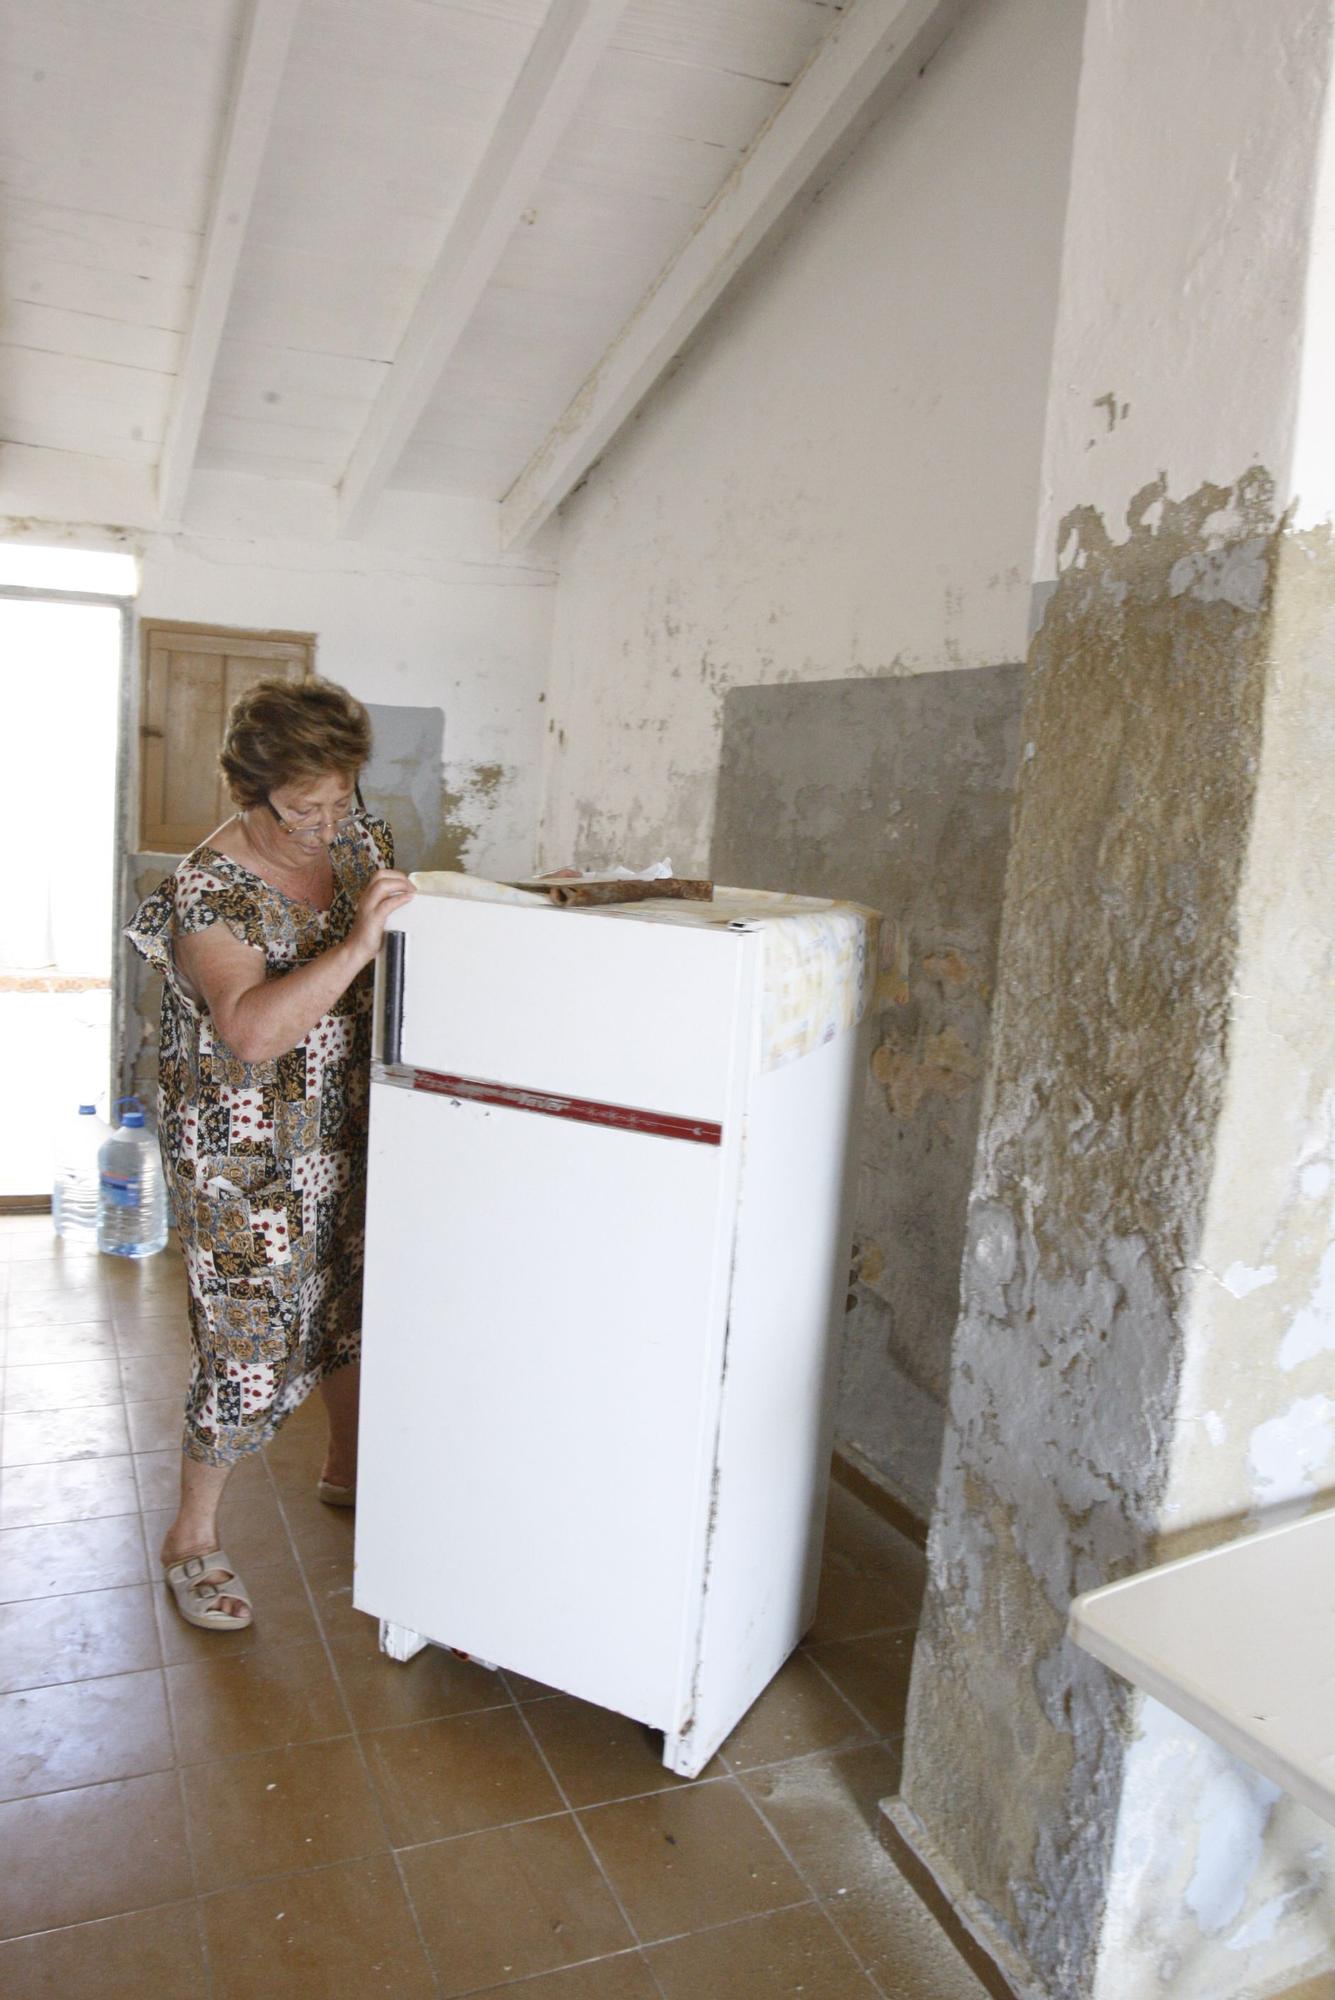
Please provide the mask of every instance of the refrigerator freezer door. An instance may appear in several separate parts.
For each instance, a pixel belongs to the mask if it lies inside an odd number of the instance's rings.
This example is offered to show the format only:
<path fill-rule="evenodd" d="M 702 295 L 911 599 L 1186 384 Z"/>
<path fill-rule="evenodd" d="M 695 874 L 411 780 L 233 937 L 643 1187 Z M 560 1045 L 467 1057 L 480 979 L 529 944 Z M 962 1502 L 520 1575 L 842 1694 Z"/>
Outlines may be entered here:
<path fill-rule="evenodd" d="M 746 939 L 724 931 L 610 922 L 596 913 L 540 907 L 522 909 L 422 895 L 393 925 L 404 933 L 399 1061 L 413 1068 L 693 1118 L 721 1118 L 734 1052 L 732 1025 Z"/>
<path fill-rule="evenodd" d="M 606 1128 L 382 1084 L 373 1089 L 362 1395 L 363 1470 L 358 1514 L 356 1604 L 363 1610 L 662 1728 L 674 1726 L 683 1647 L 699 1616 L 688 1604 L 716 1405 L 707 1360 L 719 1337 L 727 1283 L 726 1148 Z"/>

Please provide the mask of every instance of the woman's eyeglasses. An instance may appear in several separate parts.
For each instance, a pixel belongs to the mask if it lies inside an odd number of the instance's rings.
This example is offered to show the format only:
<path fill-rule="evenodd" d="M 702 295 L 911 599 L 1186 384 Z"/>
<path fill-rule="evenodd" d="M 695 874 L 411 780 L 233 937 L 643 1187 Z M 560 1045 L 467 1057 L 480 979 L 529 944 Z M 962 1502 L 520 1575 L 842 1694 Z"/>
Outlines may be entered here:
<path fill-rule="evenodd" d="M 359 784 L 354 786 L 355 806 L 336 814 L 329 813 L 318 807 L 307 813 L 286 817 L 278 811 L 271 799 L 266 798 L 264 802 L 278 825 L 289 835 L 300 836 L 323 832 L 327 826 L 337 835 L 353 823 L 357 816 L 366 811 Z"/>

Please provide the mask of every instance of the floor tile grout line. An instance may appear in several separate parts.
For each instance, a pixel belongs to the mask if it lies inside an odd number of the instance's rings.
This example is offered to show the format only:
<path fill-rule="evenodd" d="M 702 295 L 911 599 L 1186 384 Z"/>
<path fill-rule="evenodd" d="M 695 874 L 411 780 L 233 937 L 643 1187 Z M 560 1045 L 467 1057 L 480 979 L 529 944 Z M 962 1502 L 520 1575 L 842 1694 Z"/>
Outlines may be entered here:
<path fill-rule="evenodd" d="M 644 1949 L 649 1951 L 690 1938 L 709 1936 L 752 1924 L 758 1924 L 776 1915 L 793 1910 L 812 1907 L 820 1900 L 809 1893 L 803 1896 L 781 1903 L 768 1910 L 754 1911 L 684 1930 L 673 1932 L 647 1940 Z"/>
<path fill-rule="evenodd" d="M 43 1925 L 33 1930 L 13 1933 L 0 1939 L 0 1947 L 85 1929 L 94 1925 L 118 1921 L 122 1918 L 178 1910 L 196 1910 L 201 1898 L 196 1894 L 183 1897 L 166 1898 L 159 1902 L 138 1904 L 90 1917 L 76 1919 L 71 1922 Z M 152 1996 L 146 1996 L 146 2000 L 152 2000 Z"/>
<path fill-rule="evenodd" d="M 766 1921 L 775 1916 L 795 1910 L 819 1907 L 819 1898 L 809 1897 L 778 1905 L 769 1911 L 756 1912 L 703 1926 L 698 1929 L 674 1932 L 641 1945 L 574 1962 L 570 1965 L 521 1975 L 516 1979 L 468 1989 L 450 2000 L 481 2000 L 481 1996 L 520 1990 L 526 1984 L 561 1973 L 571 1972 L 612 1960 L 638 1955 L 662 2000 L 667 1998 L 654 1970 L 650 1955 L 662 1948 L 687 1939 L 710 1936 Z"/>
<path fill-rule="evenodd" d="M 195 1900 L 202 1903 L 242 1891 L 261 1889 L 267 1885 L 317 1876 L 358 1863 L 393 1858 L 396 1851 L 391 1846 L 367 1849 L 305 1866 L 270 1870 L 260 1874 L 241 1877 L 235 1881 L 198 1890 Z"/>
<path fill-rule="evenodd" d="M 866 1963 L 839 1920 L 839 1900 L 812 1886 L 816 1900 L 856 1961 L 875 1992 L 881 1995 L 884 1991 L 871 1968 Z M 791 1854 L 770 1822 L 758 1800 L 752 1797 L 752 1804 L 780 1843 L 804 1883 L 809 1883 L 809 1877 Z M 902 1746 L 904 1732 L 900 1730 L 878 1739 L 876 1745 L 858 1746 L 862 1748 L 878 1747 L 888 1749 L 892 1744 Z M 837 1755 L 846 1753 L 826 1752 L 811 1755 Z M 759 1770 L 781 1768 L 777 1766 L 755 1767 Z M 894 1865 L 887 1854 L 887 1865 L 893 1870 Z M 806 1761 L 795 1759 L 789 1762 Z"/>
<path fill-rule="evenodd" d="M 565 1965 L 519 1975 L 518 1978 L 471 1988 L 451 1996 L 451 2000 L 482 2000 L 482 1996 L 497 1994 L 522 1993 L 522 1988 L 541 1979 L 578 1972 L 597 1965 L 622 1959 L 639 1958 L 651 1980 L 656 1994 L 663 2000 L 662 1989 L 645 1960 L 642 1948 L 632 1945 L 612 1952 L 571 1962 Z"/>
<path fill-rule="evenodd" d="M 215 1988 L 207 1935 L 198 1906 L 199 1876 L 185 1787 L 177 1722 L 166 1666 L 162 1637 L 157 1615 L 156 1592 L 161 1586 L 161 1574 L 155 1551 L 149 1548 L 143 1501 L 130 1427 L 129 1408 L 119 1348 L 119 1328 L 113 1315 L 113 1342 L 115 1346 L 115 1366 L 125 1437 L 137 1502 L 136 1514 L 145 1564 L 149 1603 L 172 1757 L 172 1769 L 180 1811 L 187 1862 L 194 1894 L 195 1930 L 203 1973 L 205 2000 L 209 2000 Z"/>
<path fill-rule="evenodd" d="M 525 1827 L 554 1822 L 569 1817 L 576 1817 L 578 1809 L 563 1806 L 551 1811 L 527 1816 L 516 1820 L 492 1823 L 458 1832 L 419 1840 L 406 1841 L 393 1846 L 393 1851 L 402 1855 L 410 1855 L 432 1848 L 455 1845 L 473 1838 L 479 1834 L 510 1832 Z"/>
<path fill-rule="evenodd" d="M 639 1932 L 594 1843 L 577 1809 L 572 1805 L 565 1787 L 522 1706 L 516 1701 L 516 1707 L 526 1733 L 570 1817 L 636 1948 L 649 1978 L 661 2000 L 667 2000 L 645 1954 Z"/>
<path fill-rule="evenodd" d="M 347 1731 L 335 1735 L 306 1739 L 298 1743 L 270 1745 L 217 1758 L 193 1759 L 148 1770 L 95 1779 L 83 1784 L 57 1787 L 49 1791 L 19 1794 L 7 1799 L 0 1799 L 0 1808 L 6 1805 L 22 1806 L 37 1800 L 63 1797 L 168 1774 L 173 1771 L 211 1770 L 219 1767 L 272 1756 L 288 1749 L 298 1750 L 317 1749 L 354 1740 L 359 1732 Z M 395 1844 L 386 1831 L 387 1845 L 383 1851 L 411 1853 L 423 1848 L 446 1845 L 467 1839 L 480 1832 L 501 1832 L 566 1817 L 572 1809 L 562 1808 L 554 1811 L 486 1825 L 459 1833 Z M 282 1874 L 307 1872 L 302 1869 L 286 1869 L 275 1872 Z"/>
<path fill-rule="evenodd" d="M 11 1527 L 0 1529 L 4 1533 L 34 1527 L 65 1527 L 85 1525 L 97 1520 L 126 1519 L 140 1514 L 143 1510 L 138 1506 L 103 1514 L 94 1515 L 80 1514 L 65 1516 L 53 1520 L 13 1523 Z M 91 1461 L 49 1461 L 53 1465 L 64 1465 L 86 1463 Z M 27 1471 L 35 1468 L 24 1467 L 9 1469 Z"/>
<path fill-rule="evenodd" d="M 170 1775 L 177 1767 L 174 1763 L 140 1771 L 126 1772 L 115 1776 L 95 1778 L 83 1784 L 54 1787 L 53 1790 L 19 1794 L 0 1800 L 0 1811 L 6 1806 L 22 1807 L 37 1801 L 72 1796 L 76 1794 L 101 1790 L 114 1785 L 132 1784 L 144 1779 Z"/>
<path fill-rule="evenodd" d="M 862 1725 L 868 1729 L 874 1739 L 878 1739 L 886 1733 L 874 1726 L 865 1714 L 845 1691 L 840 1687 L 820 1661 L 812 1659 L 812 1664 L 833 1689 L 844 1701 Z"/>
<path fill-rule="evenodd" d="M 816 1647 L 827 1647 L 858 1643 L 863 1639 L 916 1631 L 920 1622 L 920 1615 L 884 1621 L 880 1624 L 837 1635 L 827 1634 L 819 1637 L 811 1633 L 802 1638 L 798 1650 L 807 1652 Z"/>
<path fill-rule="evenodd" d="M 808 1890 L 811 1898 L 818 1906 L 862 1973 L 875 1986 L 871 1973 L 843 1931 L 835 1922 L 825 1904 L 821 1891 L 811 1879 L 764 1810 L 759 1801 L 744 1784 L 739 1787 L 762 1824 L 780 1849 L 799 1880 Z"/>
<path fill-rule="evenodd" d="M 887 1994 L 878 1977 L 859 1952 L 840 1920 L 838 1904 L 834 1899 L 822 1896 L 819 1900 L 829 1921 L 859 1965 L 875 1994 L 883 1996 L 883 2000 L 895 2000 L 895 1996 Z M 893 1869 L 894 1865 L 887 1854 L 887 1863 Z"/>
<path fill-rule="evenodd" d="M 203 1969 L 206 1996 L 212 1996 L 215 1984 L 214 1973 L 207 1929 L 201 1907 L 200 1872 L 186 1787 L 185 1766 L 181 1760 L 174 1708 L 165 1663 L 163 1669 L 164 1691 L 175 1757 L 174 1772 L 181 1811 L 187 1857 L 194 1892 L 193 1905 L 196 1916 L 196 1931 Z M 161 1653 L 163 1643 L 159 1632 L 158 1644 Z"/>
<path fill-rule="evenodd" d="M 441 1979 L 424 1933 L 403 1865 L 395 1849 L 387 1818 L 384 1801 L 371 1769 L 369 1760 L 346 1693 L 331 1643 L 319 1613 L 304 1562 L 287 1514 L 284 1497 L 266 1457 L 264 1463 L 277 1506 L 320 1639 L 340 1704 L 350 1727 L 356 1756 L 372 1798 L 376 1815 L 386 1842 L 390 1860 L 436 1995 L 441 1994 Z M 355 1576 L 355 1541 L 353 1570 Z"/>
<path fill-rule="evenodd" d="M 858 1741 L 832 1744 L 797 1752 L 752 1765 L 731 1767 L 731 1774 L 742 1781 L 773 1771 L 786 1769 L 823 1758 L 838 1758 L 854 1755 L 878 1748 L 886 1748 L 901 1742 L 903 1730 L 888 1732 L 867 1742 Z"/>
<path fill-rule="evenodd" d="M 889 1749 L 902 1743 L 904 1731 L 890 1731 L 867 1742 L 837 1744 L 795 1753 L 790 1756 L 768 1760 L 763 1763 L 737 1768 L 733 1774 L 743 1781 L 773 1771 L 784 1770 L 823 1758 L 835 1759 L 859 1754 L 875 1749 Z"/>

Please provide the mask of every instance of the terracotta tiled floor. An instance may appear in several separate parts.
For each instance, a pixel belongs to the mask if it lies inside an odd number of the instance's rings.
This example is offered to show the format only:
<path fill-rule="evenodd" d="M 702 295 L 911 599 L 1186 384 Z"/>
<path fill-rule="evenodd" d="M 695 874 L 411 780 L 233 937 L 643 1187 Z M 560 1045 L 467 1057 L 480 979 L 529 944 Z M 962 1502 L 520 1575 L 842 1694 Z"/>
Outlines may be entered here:
<path fill-rule="evenodd" d="M 186 1354 L 180 1264 L 171 1250 L 139 1269 L 58 1246 L 45 1219 L 0 1219 L 3 1423 L 0 1510 L 0 1993 L 67 2000 L 358 2000 L 513 1991 L 524 2000 L 866 2000 L 980 2000 L 981 1991 L 890 1866 L 872 1832 L 877 1801 L 893 1789 L 922 1563 L 918 1552 L 840 1488 L 833 1495 L 819 1618 L 811 1636 L 694 1785 L 670 1777 L 640 1727 L 567 1696 L 431 1649 L 404 1667 L 380 1656 L 374 1624 L 351 1607 L 352 1519 L 313 1498 L 324 1424 L 313 1404 L 232 1478 L 223 1535 L 257 1602 L 253 1631 L 205 1635 L 182 1624 L 157 1579 L 156 1549 L 173 1500 Z"/>

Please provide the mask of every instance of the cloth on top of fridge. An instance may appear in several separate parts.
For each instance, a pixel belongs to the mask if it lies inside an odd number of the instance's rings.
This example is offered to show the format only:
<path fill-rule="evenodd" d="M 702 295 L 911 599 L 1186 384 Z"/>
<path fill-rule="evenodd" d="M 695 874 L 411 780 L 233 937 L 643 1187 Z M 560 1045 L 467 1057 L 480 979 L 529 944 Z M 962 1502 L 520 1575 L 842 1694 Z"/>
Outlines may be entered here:
<path fill-rule="evenodd" d="M 413 871 L 408 878 L 419 892 L 431 895 L 536 907 L 550 906 L 550 900 L 544 893 L 515 888 L 510 885 L 454 871 Z"/>

